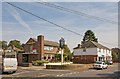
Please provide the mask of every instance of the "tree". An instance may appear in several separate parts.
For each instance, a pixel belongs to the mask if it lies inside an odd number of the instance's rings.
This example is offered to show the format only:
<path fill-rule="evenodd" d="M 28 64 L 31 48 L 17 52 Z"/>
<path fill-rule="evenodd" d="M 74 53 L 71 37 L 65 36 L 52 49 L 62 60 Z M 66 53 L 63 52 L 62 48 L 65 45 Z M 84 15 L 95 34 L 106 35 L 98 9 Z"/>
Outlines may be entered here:
<path fill-rule="evenodd" d="M 67 45 L 65 45 L 64 48 L 64 53 L 67 54 L 71 54 L 71 52 Z"/>
<path fill-rule="evenodd" d="M 114 61 L 118 61 L 118 57 L 115 51 L 114 53 L 112 50 L 112 58 Z"/>
<path fill-rule="evenodd" d="M 16 40 L 11 40 L 8 45 L 9 46 L 15 46 L 17 48 L 22 49 L 22 45 L 21 45 L 20 41 Z"/>
<path fill-rule="evenodd" d="M 98 42 L 98 39 L 96 38 L 94 33 L 92 32 L 94 31 L 88 30 L 85 32 L 85 34 L 83 38 L 83 42 L 90 41 Z"/>
<path fill-rule="evenodd" d="M 0 41 L 0 48 L 5 49 L 7 48 L 7 41 Z"/>
<path fill-rule="evenodd" d="M 119 62 L 120 53 L 120 49 L 118 48 L 112 48 L 112 57 L 113 61 L 118 62 Z"/>
<path fill-rule="evenodd" d="M 68 46 L 67 47 L 67 43 L 64 47 L 64 61 L 70 61 L 72 58 L 72 54 Z"/>
<path fill-rule="evenodd" d="M 63 55 L 64 61 L 70 61 L 72 57 L 72 54 L 70 50 L 66 44 L 64 46 L 64 54 Z M 55 58 L 59 61 L 61 61 L 61 53 L 60 55 L 59 53 L 55 55 Z M 60 48 L 59 50 L 61 50 Z"/>

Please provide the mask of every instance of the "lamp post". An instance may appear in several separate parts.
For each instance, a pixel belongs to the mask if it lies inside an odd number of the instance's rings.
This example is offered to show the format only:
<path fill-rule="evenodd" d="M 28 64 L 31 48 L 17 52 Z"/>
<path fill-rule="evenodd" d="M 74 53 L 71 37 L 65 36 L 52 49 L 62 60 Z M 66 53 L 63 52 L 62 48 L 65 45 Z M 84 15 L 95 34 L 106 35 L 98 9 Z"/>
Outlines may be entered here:
<path fill-rule="evenodd" d="M 63 37 L 61 37 L 60 41 L 59 39 L 59 44 L 61 45 L 59 45 L 61 49 L 61 66 L 63 63 L 63 55 L 64 49 L 65 41 Z"/>

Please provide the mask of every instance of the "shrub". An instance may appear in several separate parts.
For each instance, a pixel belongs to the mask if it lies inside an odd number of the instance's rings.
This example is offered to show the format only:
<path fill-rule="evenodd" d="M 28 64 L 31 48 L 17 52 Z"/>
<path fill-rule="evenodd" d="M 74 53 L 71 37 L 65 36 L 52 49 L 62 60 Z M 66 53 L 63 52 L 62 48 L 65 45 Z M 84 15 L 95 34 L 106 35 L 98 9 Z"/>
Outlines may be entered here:
<path fill-rule="evenodd" d="M 42 63 L 49 63 L 49 61 L 45 60 L 43 60 Z"/>
<path fill-rule="evenodd" d="M 44 64 L 45 63 L 49 63 L 49 61 L 43 60 L 35 60 L 37 61 L 32 61 L 32 64 L 35 65 L 39 65 L 39 66 Z"/>

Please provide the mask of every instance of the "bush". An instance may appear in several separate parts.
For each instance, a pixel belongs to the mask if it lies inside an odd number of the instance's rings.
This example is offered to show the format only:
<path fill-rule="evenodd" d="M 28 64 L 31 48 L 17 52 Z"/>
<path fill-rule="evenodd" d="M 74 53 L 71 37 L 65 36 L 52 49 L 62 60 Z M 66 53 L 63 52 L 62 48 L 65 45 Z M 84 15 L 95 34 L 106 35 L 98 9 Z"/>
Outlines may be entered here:
<path fill-rule="evenodd" d="M 49 63 L 49 61 L 45 60 L 43 60 L 42 63 Z"/>
<path fill-rule="evenodd" d="M 39 65 L 39 66 L 44 64 L 45 63 L 49 63 L 49 61 L 43 60 L 35 60 L 37 61 L 32 61 L 32 64 L 35 65 Z"/>
<path fill-rule="evenodd" d="M 40 60 L 36 60 L 36 62 L 38 65 L 42 65 L 44 63 Z"/>

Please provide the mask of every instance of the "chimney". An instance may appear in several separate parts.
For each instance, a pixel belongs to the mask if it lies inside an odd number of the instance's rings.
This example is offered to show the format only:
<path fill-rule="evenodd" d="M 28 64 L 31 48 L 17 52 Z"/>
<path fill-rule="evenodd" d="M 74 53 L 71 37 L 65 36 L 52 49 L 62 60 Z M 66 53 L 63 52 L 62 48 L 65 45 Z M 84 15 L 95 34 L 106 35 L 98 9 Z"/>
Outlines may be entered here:
<path fill-rule="evenodd" d="M 41 60 L 42 60 L 42 59 L 44 55 L 44 36 L 43 35 L 39 35 L 38 37 L 37 35 L 37 40 L 38 44 L 37 42 L 38 47 L 37 45 L 38 51 L 38 59 Z"/>
<path fill-rule="evenodd" d="M 80 48 L 80 44 L 78 44 L 78 48 Z"/>

